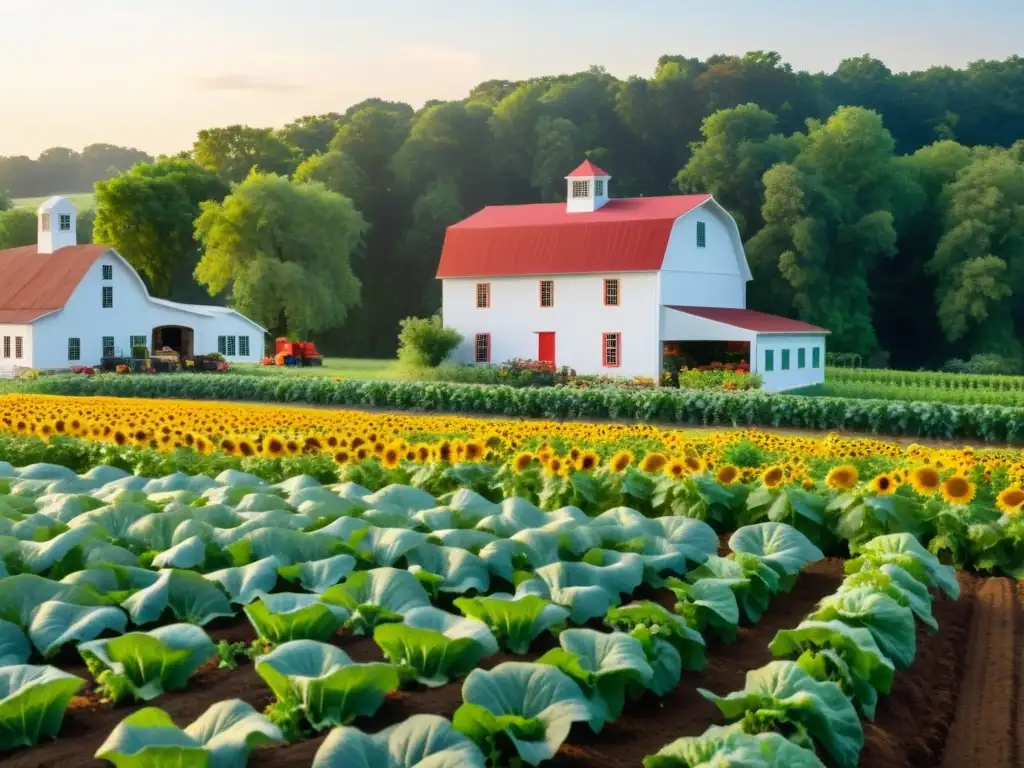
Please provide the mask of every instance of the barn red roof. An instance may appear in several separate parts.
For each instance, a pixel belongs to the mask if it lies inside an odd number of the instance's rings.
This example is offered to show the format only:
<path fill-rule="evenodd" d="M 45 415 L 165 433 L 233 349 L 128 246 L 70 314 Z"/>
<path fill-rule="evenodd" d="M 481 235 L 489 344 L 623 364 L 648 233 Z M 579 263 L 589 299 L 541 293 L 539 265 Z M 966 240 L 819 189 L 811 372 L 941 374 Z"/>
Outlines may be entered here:
<path fill-rule="evenodd" d="M 565 203 L 490 206 L 448 228 L 437 273 L 437 278 L 587 273 L 660 270 L 672 228 L 676 219 L 711 199 L 710 194 L 613 199 L 594 212 L 567 213 Z"/>
<path fill-rule="evenodd" d="M 62 309 L 88 270 L 102 254 L 110 250 L 110 246 L 89 244 L 62 248 L 52 254 L 39 254 L 36 245 L 0 250 L 0 273 L 5 277 L 0 282 L 0 323 L 29 323 L 50 312 Z"/>
<path fill-rule="evenodd" d="M 694 316 L 722 323 L 731 326 L 760 333 L 830 333 L 826 329 L 799 321 L 747 309 L 683 306 L 668 306 L 667 308 Z"/>
<path fill-rule="evenodd" d="M 578 167 L 568 174 L 568 178 L 584 176 L 610 176 L 609 174 L 594 164 L 589 160 L 584 160 Z"/>

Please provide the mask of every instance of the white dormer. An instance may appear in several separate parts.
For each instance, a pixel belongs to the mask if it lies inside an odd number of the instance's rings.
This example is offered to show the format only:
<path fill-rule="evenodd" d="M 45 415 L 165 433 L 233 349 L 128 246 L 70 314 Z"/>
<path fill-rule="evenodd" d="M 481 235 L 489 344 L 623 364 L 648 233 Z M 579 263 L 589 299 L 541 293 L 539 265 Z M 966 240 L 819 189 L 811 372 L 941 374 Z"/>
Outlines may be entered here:
<path fill-rule="evenodd" d="M 37 220 L 38 238 L 37 252 L 41 254 L 51 254 L 62 248 L 77 245 L 76 227 L 77 223 L 77 210 L 68 198 L 60 196 L 53 196 L 41 204 L 37 211 Z"/>
<path fill-rule="evenodd" d="M 566 212 L 573 213 L 593 212 L 602 207 L 608 200 L 608 190 L 610 175 L 588 160 L 586 160 L 567 176 L 567 197 Z"/>

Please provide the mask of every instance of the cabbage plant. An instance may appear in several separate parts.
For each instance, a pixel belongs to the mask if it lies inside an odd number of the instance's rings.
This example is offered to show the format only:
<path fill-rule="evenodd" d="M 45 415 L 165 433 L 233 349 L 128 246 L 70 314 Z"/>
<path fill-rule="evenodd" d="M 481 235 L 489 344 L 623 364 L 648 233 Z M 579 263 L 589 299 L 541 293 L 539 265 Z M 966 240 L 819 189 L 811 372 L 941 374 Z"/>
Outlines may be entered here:
<path fill-rule="evenodd" d="M 453 718 L 454 727 L 474 741 L 494 765 L 510 765 L 515 754 L 531 766 L 552 758 L 567 737 L 574 722 L 588 722 L 593 715 L 591 705 L 578 685 L 560 670 L 547 665 L 516 662 L 505 662 L 488 671 L 477 669 L 470 673 L 462 687 L 463 703 L 456 711 Z"/>
<path fill-rule="evenodd" d="M 429 595 L 415 576 L 407 571 L 388 567 L 384 567 L 366 571 L 355 572 L 342 583 L 323 592 L 321 598 L 323 602 L 344 608 L 351 613 L 347 625 L 355 634 L 369 634 L 378 624 L 402 621 L 404 614 L 411 609 L 430 605 Z"/>
<path fill-rule="evenodd" d="M 484 597 L 459 597 L 453 603 L 465 616 L 484 622 L 491 631 L 501 647 L 513 653 L 522 654 L 528 651 L 531 643 L 544 632 L 561 627 L 569 616 L 569 611 L 535 595 L 514 596 L 499 593 Z"/>
<path fill-rule="evenodd" d="M 282 741 L 282 731 L 248 704 L 237 699 L 215 703 L 192 723 L 183 729 L 178 727 L 166 712 L 156 706 L 138 710 L 121 721 L 93 755 L 120 768 L 244 768 L 250 752 L 261 745 Z"/>
<path fill-rule="evenodd" d="M 955 571 L 951 566 L 943 565 L 932 553 L 928 552 L 914 536 L 908 533 L 895 533 L 876 537 L 854 549 L 856 557 L 846 562 L 845 567 L 847 573 L 853 573 L 868 565 L 877 567 L 886 564 L 893 564 L 902 568 L 927 587 L 937 587 L 952 599 L 959 598 L 960 590 Z"/>
<path fill-rule="evenodd" d="M 449 721 L 436 715 L 419 714 L 370 736 L 353 727 L 342 727 L 332 730 L 316 753 L 312 768 L 336 768 L 341 765 L 350 768 L 486 768 L 485 756 L 470 739 L 453 728 Z"/>
<path fill-rule="evenodd" d="M 295 640 L 282 645 L 257 660 L 255 670 L 273 691 L 278 703 L 270 708 L 268 714 L 273 722 L 288 722 L 297 710 L 314 729 L 319 730 L 348 723 L 357 716 L 372 716 L 383 702 L 386 695 L 399 687 L 399 673 L 393 665 L 385 663 L 355 663 L 345 652 L 334 646 L 310 640 Z M 289 738 L 297 734 L 289 726 L 284 731 Z"/>
<path fill-rule="evenodd" d="M 682 617 L 691 628 L 702 634 L 709 628 L 725 643 L 734 642 L 738 633 L 739 613 L 738 602 L 728 580 L 712 578 L 704 578 L 691 585 L 673 576 L 665 580 L 665 586 L 672 591 L 678 601 L 674 607 L 675 613 Z"/>
<path fill-rule="evenodd" d="M 758 524 L 745 526 L 736 530 L 729 539 L 729 547 L 735 553 L 755 556 L 779 574 L 784 590 L 788 591 L 800 570 L 809 563 L 821 560 L 824 556 L 820 549 L 816 546 L 802 533 L 792 526 L 777 522 L 765 522 Z"/>
<path fill-rule="evenodd" d="M 853 705 L 836 683 L 817 681 L 793 661 L 774 661 L 761 668 L 747 672 L 744 689 L 722 697 L 704 689 L 698 689 L 699 693 L 714 703 L 728 719 L 740 721 L 740 726 L 744 732 L 753 734 L 773 730 L 802 746 L 813 750 L 815 743 L 819 744 L 840 768 L 856 768 L 864 737 L 860 722 Z"/>
<path fill-rule="evenodd" d="M 170 610 L 180 621 L 202 626 L 218 617 L 233 617 L 235 614 L 224 591 L 215 583 L 192 571 L 172 569 L 160 570 L 157 580 L 151 585 L 137 591 L 121 603 L 128 612 L 133 623 L 140 626 L 158 621 L 166 610 Z"/>
<path fill-rule="evenodd" d="M 894 673 L 893 663 L 882 653 L 869 630 L 851 626 L 839 620 L 826 621 L 803 621 L 794 629 L 778 631 L 769 648 L 775 657 L 794 657 L 798 665 L 818 681 L 830 680 L 836 683 L 866 717 L 873 720 L 878 694 L 890 692 Z"/>
<path fill-rule="evenodd" d="M 908 606 L 900 604 L 886 594 L 877 592 L 866 586 L 839 592 L 821 599 L 815 611 L 806 618 L 816 621 L 838 620 L 852 627 L 861 627 L 869 631 L 880 649 L 898 668 L 906 668 L 911 664 L 916 653 L 916 630 L 912 611 Z"/>
<path fill-rule="evenodd" d="M 36 649 L 45 657 L 49 657 L 57 653 L 63 645 L 69 642 L 81 642 L 93 640 L 105 631 L 120 634 L 126 630 L 127 617 L 124 611 L 117 607 L 109 606 L 79 606 L 54 600 L 43 602 L 34 613 L 27 633 Z"/>
<path fill-rule="evenodd" d="M 147 632 L 132 632 L 114 638 L 89 641 L 78 645 L 79 653 L 99 685 L 102 695 L 116 703 L 129 697 L 143 701 L 152 700 L 168 690 L 185 689 L 189 677 L 216 653 L 214 644 L 202 629 L 190 624 L 173 624 Z"/>
<path fill-rule="evenodd" d="M 304 593 L 277 593 L 262 595 L 243 609 L 260 638 L 274 645 L 298 639 L 325 641 L 337 632 L 349 617 L 348 611 L 342 607 L 322 602 L 317 595 Z"/>
<path fill-rule="evenodd" d="M 373 634 L 374 640 L 388 659 L 402 670 L 403 674 L 426 686 L 435 687 L 467 674 L 485 657 L 498 652 L 497 641 L 485 623 L 475 619 L 456 616 L 434 607 L 426 606 L 408 610 L 402 623 L 389 623 L 376 626 Z"/>
<path fill-rule="evenodd" d="M 23 664 L 0 667 L 0 750 L 6 750 L 21 746 L 31 746 L 37 743 L 41 736 L 56 737 L 61 726 L 66 709 L 71 699 L 86 682 L 82 679 L 51 666 L 39 666 Z"/>
<path fill-rule="evenodd" d="M 698 671 L 706 667 L 705 642 L 702 636 L 687 624 L 683 618 L 671 613 L 656 603 L 649 601 L 639 601 L 617 608 L 610 609 L 604 619 L 609 626 L 626 631 L 644 641 L 652 666 L 655 662 L 652 654 L 661 659 L 659 663 L 668 665 L 668 669 L 675 667 Z M 678 661 L 666 657 L 665 651 L 656 640 L 666 643 L 675 650 Z M 674 687 L 680 678 L 677 673 L 670 687 Z M 638 634 L 637 630 L 644 630 Z"/>
<path fill-rule="evenodd" d="M 703 565 L 689 572 L 686 576 L 686 581 L 693 583 L 709 578 L 722 580 L 732 588 L 736 595 L 738 603 L 746 620 L 756 624 L 767 609 L 772 597 L 783 589 L 782 577 L 759 556 L 745 553 L 735 553 L 727 559 L 716 555 L 709 556 Z"/>
<path fill-rule="evenodd" d="M 654 754 L 643 758 L 643 768 L 708 768 L 712 766 L 743 766 L 747 768 L 825 768 L 824 764 L 812 751 L 798 745 L 776 732 L 748 734 L 735 724 L 727 727 L 711 726 L 700 736 L 683 737 L 667 745 Z"/>
<path fill-rule="evenodd" d="M 628 692 L 638 695 L 650 687 L 654 672 L 647 660 L 642 641 L 622 632 L 604 633 L 588 629 L 567 629 L 559 635 L 560 648 L 551 649 L 536 662 L 556 667 L 574 680 L 590 701 L 592 709 L 590 724 L 595 733 L 607 722 L 613 721 L 621 715 Z"/>

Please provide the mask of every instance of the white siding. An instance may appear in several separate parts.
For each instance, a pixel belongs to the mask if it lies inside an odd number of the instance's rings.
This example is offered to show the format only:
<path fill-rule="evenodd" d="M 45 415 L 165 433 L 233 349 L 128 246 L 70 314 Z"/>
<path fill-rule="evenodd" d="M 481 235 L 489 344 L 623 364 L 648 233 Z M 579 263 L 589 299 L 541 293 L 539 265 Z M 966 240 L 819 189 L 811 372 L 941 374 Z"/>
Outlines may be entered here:
<path fill-rule="evenodd" d="M 31 325 L 21 324 L 0 324 L 0 370 L 8 375 L 18 368 L 33 368 L 33 329 Z M 5 356 L 3 343 L 5 337 L 10 337 L 10 357 Z M 22 358 L 17 358 L 17 338 L 22 338 Z"/>
<path fill-rule="evenodd" d="M 258 362 L 263 352 L 263 331 L 238 314 L 225 313 L 211 316 L 169 307 L 151 301 L 142 282 L 128 264 L 116 256 L 107 253 L 92 265 L 62 310 L 39 319 L 35 323 L 33 367 L 41 369 L 60 369 L 75 365 L 94 366 L 100 364 L 104 336 L 114 337 L 116 350 L 131 354 L 130 337 L 144 335 L 150 347 L 154 326 L 178 325 L 194 329 L 194 350 L 198 355 L 217 351 L 217 335 L 250 335 L 250 354 L 246 357 L 237 355 L 227 358 L 235 362 Z M 79 338 L 81 353 L 79 362 L 68 360 L 68 345 L 71 338 Z M 113 287 L 113 307 L 104 309 L 102 305 L 102 288 Z M 111 265 L 114 279 L 102 280 L 102 265 Z"/>
<path fill-rule="evenodd" d="M 473 345 L 476 334 L 489 333 L 491 338 L 491 362 L 496 364 L 513 358 L 538 359 L 538 332 L 555 332 L 555 365 L 572 367 L 580 374 L 608 374 L 620 376 L 659 376 L 661 368 L 661 347 L 658 335 L 659 306 L 657 272 L 612 274 L 444 279 L 442 283 L 443 318 L 446 325 L 459 331 L 465 339 L 452 358 L 460 362 L 474 362 Z M 602 335 L 606 333 L 621 333 L 621 365 L 616 368 L 603 367 Z M 620 281 L 620 304 L 609 308 L 603 304 L 603 280 L 617 277 Z M 554 307 L 540 307 L 540 283 L 542 279 L 554 281 Z M 490 308 L 476 308 L 476 286 L 478 282 L 490 282 Z"/>
<path fill-rule="evenodd" d="M 671 231 L 661 274 L 661 304 L 670 305 L 745 308 L 746 278 L 741 269 L 741 263 L 745 263 L 745 255 L 736 253 L 737 241 L 734 237 L 732 221 L 713 204 L 708 203 L 677 219 Z M 705 247 L 697 248 L 697 223 L 705 224 Z"/>
<path fill-rule="evenodd" d="M 824 383 L 825 370 L 825 336 L 812 334 L 761 334 L 757 338 L 754 356 L 756 362 L 752 364 L 752 370 L 762 375 L 763 389 L 770 391 L 780 391 Z M 774 371 L 765 371 L 768 350 L 772 352 Z M 812 352 L 815 347 L 819 348 L 819 368 L 813 368 L 814 357 Z M 783 369 L 783 354 L 784 350 L 789 350 L 789 370 Z M 801 369 L 799 365 L 799 350 L 805 349 L 805 367 Z"/>

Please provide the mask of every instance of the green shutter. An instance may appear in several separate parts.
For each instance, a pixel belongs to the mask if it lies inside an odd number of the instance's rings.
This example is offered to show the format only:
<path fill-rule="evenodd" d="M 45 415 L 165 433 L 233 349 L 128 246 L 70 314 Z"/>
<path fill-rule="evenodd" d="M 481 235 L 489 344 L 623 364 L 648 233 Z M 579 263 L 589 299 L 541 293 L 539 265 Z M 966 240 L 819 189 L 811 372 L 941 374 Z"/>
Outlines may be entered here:
<path fill-rule="evenodd" d="M 813 347 L 812 350 L 812 367 L 816 369 L 820 367 L 820 351 L 821 351 L 819 347 Z"/>
<path fill-rule="evenodd" d="M 785 349 L 781 351 L 781 370 L 790 370 L 790 349 Z"/>
<path fill-rule="evenodd" d="M 765 361 L 764 370 L 767 372 L 774 371 L 774 350 L 765 350 Z"/>
<path fill-rule="evenodd" d="M 805 348 L 799 348 L 797 352 L 797 368 L 802 369 L 806 367 L 806 352 Z"/>

